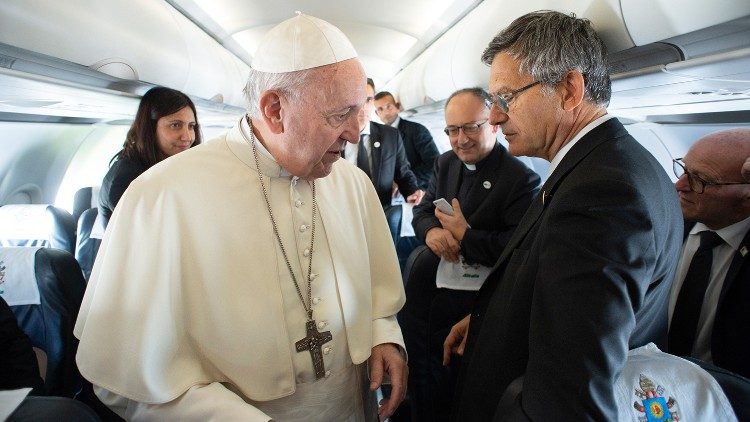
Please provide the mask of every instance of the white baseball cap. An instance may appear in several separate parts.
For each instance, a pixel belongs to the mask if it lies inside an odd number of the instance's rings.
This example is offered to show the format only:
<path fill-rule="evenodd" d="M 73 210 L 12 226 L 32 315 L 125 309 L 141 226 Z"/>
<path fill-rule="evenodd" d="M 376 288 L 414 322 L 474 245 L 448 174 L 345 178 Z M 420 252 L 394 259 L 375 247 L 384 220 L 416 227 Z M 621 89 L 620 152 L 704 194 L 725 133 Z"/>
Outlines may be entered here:
<path fill-rule="evenodd" d="M 253 58 L 251 66 L 254 70 L 272 73 L 285 73 L 308 69 L 331 64 L 357 57 L 357 53 L 349 40 L 338 28 L 323 20 L 297 12 L 297 16 L 284 21 L 273 28 L 266 34 L 260 43 Z"/>

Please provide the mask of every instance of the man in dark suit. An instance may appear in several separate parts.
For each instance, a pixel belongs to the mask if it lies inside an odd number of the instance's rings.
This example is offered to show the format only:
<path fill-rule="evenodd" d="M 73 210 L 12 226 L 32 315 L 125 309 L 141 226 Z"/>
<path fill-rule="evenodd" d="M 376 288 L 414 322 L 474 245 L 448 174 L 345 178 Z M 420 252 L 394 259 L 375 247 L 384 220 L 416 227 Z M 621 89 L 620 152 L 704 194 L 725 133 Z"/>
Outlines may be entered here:
<path fill-rule="evenodd" d="M 365 104 L 357 115 L 360 126 L 360 142 L 356 144 L 347 143 L 343 154 L 345 159 L 356 165 L 366 173 L 372 181 L 384 210 L 395 244 L 398 239 L 398 232 L 402 215 L 400 206 L 391 206 L 394 183 L 409 203 L 418 204 L 424 193 L 419 187 L 417 180 L 409 165 L 401 138 L 397 129 L 370 121 L 370 117 L 373 107 L 374 85 L 372 80 L 368 77 L 366 88 L 367 96 Z"/>
<path fill-rule="evenodd" d="M 731 129 L 704 136 L 691 147 L 683 159 L 674 160 L 675 173 L 678 178 L 676 185 L 684 218 L 689 222 L 682 253 L 675 276 L 670 304 L 669 352 L 678 355 L 695 357 L 750 378 L 750 311 L 750 220 L 750 185 L 740 176 L 745 157 L 750 156 L 750 129 Z"/>
<path fill-rule="evenodd" d="M 453 93 L 445 104 L 446 133 L 453 149 L 441 155 L 436 162 L 430 184 L 420 205 L 414 208 L 413 224 L 417 238 L 426 243 L 428 249 L 416 255 L 406 285 L 407 301 L 399 315 L 409 356 L 409 386 L 412 422 L 448 420 L 457 366 L 446 368 L 442 367 L 443 342 L 451 327 L 470 311 L 476 294 L 484 280 L 479 274 L 487 272 L 496 261 L 537 192 L 540 180 L 539 176 L 510 154 L 496 139 L 497 128 L 489 123 L 490 96 L 482 88 L 466 88 Z M 433 200 L 443 198 L 452 203 L 453 216 L 436 209 Z M 461 273 L 451 274 L 451 269 L 457 269 Z M 438 266 L 442 271 L 437 279 Z"/>
<path fill-rule="evenodd" d="M 402 137 L 407 158 L 414 173 L 421 189 L 426 189 L 429 183 L 433 165 L 439 154 L 437 147 L 428 129 L 421 124 L 401 118 L 399 114 L 401 107 L 400 103 L 396 102 L 392 94 L 387 91 L 381 91 L 374 96 L 375 112 L 384 124 L 398 129 Z"/>
<path fill-rule="evenodd" d="M 629 135 L 621 123 L 605 111 L 611 94 L 603 44 L 588 21 L 556 12 L 545 11 L 523 15 L 494 37 L 481 59 L 491 66 L 489 87 L 493 100 L 489 123 L 500 125 L 513 155 L 539 156 L 550 161 L 550 175 L 519 224 L 478 295 L 471 313 L 454 327 L 445 342 L 446 358 L 465 349 L 451 418 L 456 421 L 545 420 L 611 420 L 615 403 L 614 385 L 626 361 L 628 350 L 653 342 L 663 347 L 666 341 L 669 294 L 682 236 L 680 208 L 671 181 L 658 161 Z"/>

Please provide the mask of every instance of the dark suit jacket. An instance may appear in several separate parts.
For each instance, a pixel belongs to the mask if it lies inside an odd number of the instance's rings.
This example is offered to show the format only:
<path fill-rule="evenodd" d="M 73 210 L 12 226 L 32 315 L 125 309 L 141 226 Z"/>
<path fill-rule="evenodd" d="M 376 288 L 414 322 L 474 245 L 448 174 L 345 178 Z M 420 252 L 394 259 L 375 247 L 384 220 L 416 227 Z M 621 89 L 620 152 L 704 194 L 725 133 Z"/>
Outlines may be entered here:
<path fill-rule="evenodd" d="M 362 169 L 370 176 L 383 207 L 390 206 L 392 195 L 392 184 L 395 180 L 402 195 L 407 197 L 419 189 L 417 180 L 409 165 L 399 131 L 392 127 L 373 122 L 370 122 L 371 133 L 369 139 L 372 162 L 372 170 Z M 379 142 L 379 146 L 374 145 Z"/>
<path fill-rule="evenodd" d="M 435 161 L 440 154 L 428 129 L 424 126 L 418 123 L 401 118 L 398 125 L 398 129 L 401 134 L 407 158 L 421 188 L 426 189 L 429 183 Z"/>
<path fill-rule="evenodd" d="M 477 171 L 476 181 L 461 208 L 470 226 L 461 244 L 461 253 L 468 262 L 491 266 L 495 263 L 538 190 L 540 179 L 538 175 L 527 167 L 519 160 L 508 153 L 506 149 L 498 143 Z M 448 151 L 440 156 L 435 163 L 430 184 L 420 205 L 414 208 L 412 224 L 419 239 L 424 242 L 428 229 L 442 226 L 434 214 L 435 208 L 433 200 L 444 197 L 450 204 L 452 199 L 457 197 L 461 182 L 461 175 L 464 165 L 453 151 Z M 490 188 L 483 187 L 485 182 L 490 182 Z"/>
<path fill-rule="evenodd" d="M 7 390 L 28 387 L 33 388 L 33 394 L 44 394 L 44 384 L 39 374 L 39 369 L 36 356 L 33 350 L 31 341 L 27 335 L 19 328 L 16 317 L 4 299 L 0 296 L 0 363 L 0 390 Z"/>
<path fill-rule="evenodd" d="M 610 420 L 616 406 L 612 387 L 626 360 L 628 350 L 652 342 L 663 348 L 666 341 L 669 296 L 682 238 L 681 211 L 673 184 L 655 158 L 630 136 L 618 120 L 610 119 L 589 132 L 570 150 L 542 187 L 479 293 L 472 314 L 468 340 L 452 417 L 455 421 L 550 420 Z M 499 401 L 509 384 L 523 376 L 522 393 L 512 396 L 510 407 L 498 409 Z"/>
<path fill-rule="evenodd" d="M 750 305 L 750 260 L 747 251 L 744 257 L 740 251 L 735 253 L 722 286 L 712 333 L 711 344 L 711 352 L 713 363 L 718 366 L 746 377 L 750 378 L 750 313 L 748 309 Z M 744 236 L 740 249 L 744 246 L 750 250 L 750 230 Z M 685 234 L 689 232 L 695 224 L 691 222 L 686 228 Z"/>

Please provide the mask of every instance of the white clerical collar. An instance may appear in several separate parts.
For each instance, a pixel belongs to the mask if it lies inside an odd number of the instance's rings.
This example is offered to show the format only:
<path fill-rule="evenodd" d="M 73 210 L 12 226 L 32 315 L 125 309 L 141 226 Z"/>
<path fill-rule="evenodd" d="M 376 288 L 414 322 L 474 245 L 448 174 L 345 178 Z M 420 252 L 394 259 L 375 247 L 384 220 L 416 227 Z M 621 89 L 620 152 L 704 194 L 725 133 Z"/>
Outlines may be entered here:
<path fill-rule="evenodd" d="M 469 170 L 474 171 L 476 170 L 476 164 L 463 163 L 465 167 Z"/>
<path fill-rule="evenodd" d="M 368 122 L 360 133 L 360 135 L 367 135 L 369 136 L 371 132 L 371 125 L 369 121 Z"/>
<path fill-rule="evenodd" d="M 278 163 L 272 155 L 258 139 L 252 133 L 246 116 L 243 116 L 240 120 L 239 128 L 243 136 L 249 145 L 250 140 L 253 140 L 261 156 L 265 162 L 272 162 L 278 168 L 273 170 L 267 168 L 270 166 L 264 164 L 263 173 L 269 175 L 269 176 L 284 177 L 292 176 L 292 174 L 278 164 Z"/>
<path fill-rule="evenodd" d="M 552 174 L 563 158 L 579 140 L 593 129 L 614 117 L 613 115 L 606 114 L 594 120 L 582 128 L 573 138 L 570 142 L 561 148 L 551 161 L 548 172 L 548 177 Z"/>
<path fill-rule="evenodd" d="M 397 116 L 395 120 L 390 124 L 391 127 L 398 128 L 398 126 L 400 122 L 400 116 Z"/>
<path fill-rule="evenodd" d="M 715 231 L 720 237 L 736 251 L 740 249 L 743 245 L 742 244 L 744 237 L 750 228 L 750 217 L 749 217 L 731 225 Z M 691 235 L 698 235 L 701 231 L 712 230 L 705 225 L 705 224 L 698 222 L 692 229 L 689 234 Z"/>

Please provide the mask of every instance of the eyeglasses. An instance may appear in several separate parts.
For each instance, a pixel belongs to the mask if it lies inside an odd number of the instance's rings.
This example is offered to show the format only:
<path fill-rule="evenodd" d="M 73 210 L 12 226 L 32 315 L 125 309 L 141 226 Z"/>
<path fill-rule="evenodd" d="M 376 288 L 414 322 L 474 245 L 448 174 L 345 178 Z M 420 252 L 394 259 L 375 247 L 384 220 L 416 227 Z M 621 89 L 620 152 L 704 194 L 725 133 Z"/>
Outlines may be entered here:
<path fill-rule="evenodd" d="M 515 98 L 525 91 L 541 83 L 539 80 L 534 82 L 516 90 L 512 91 L 508 93 L 499 93 L 491 95 L 491 105 L 497 105 L 504 113 L 508 113 L 509 109 L 510 102 Z"/>
<path fill-rule="evenodd" d="M 706 186 L 744 185 L 749 184 L 744 182 L 715 182 L 707 181 L 694 173 L 688 170 L 681 158 L 672 159 L 673 163 L 673 170 L 675 175 L 678 179 L 687 174 L 688 185 L 693 192 L 700 194 L 704 193 Z"/>
<path fill-rule="evenodd" d="M 464 130 L 463 131 L 465 135 L 470 135 L 478 133 L 481 126 L 488 122 L 489 119 L 485 119 L 484 121 L 467 123 L 463 125 L 459 126 L 452 125 L 444 128 L 444 132 L 450 137 L 454 137 L 458 136 L 460 130 Z"/>

